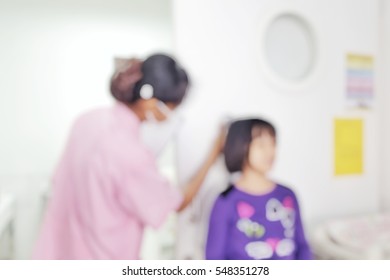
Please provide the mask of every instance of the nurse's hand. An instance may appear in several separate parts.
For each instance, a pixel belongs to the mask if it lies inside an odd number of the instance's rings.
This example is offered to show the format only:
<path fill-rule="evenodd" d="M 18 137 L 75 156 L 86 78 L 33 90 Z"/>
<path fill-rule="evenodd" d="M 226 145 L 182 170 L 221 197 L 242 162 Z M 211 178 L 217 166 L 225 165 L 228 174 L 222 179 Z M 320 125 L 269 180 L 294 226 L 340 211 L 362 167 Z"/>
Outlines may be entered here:
<path fill-rule="evenodd" d="M 217 138 L 215 140 L 211 150 L 206 160 L 200 168 L 190 180 L 185 187 L 183 196 L 184 198 L 182 203 L 178 210 L 179 212 L 187 207 L 191 202 L 199 190 L 205 179 L 210 169 L 218 158 L 222 151 L 224 147 L 227 131 L 227 125 L 221 125 Z"/>

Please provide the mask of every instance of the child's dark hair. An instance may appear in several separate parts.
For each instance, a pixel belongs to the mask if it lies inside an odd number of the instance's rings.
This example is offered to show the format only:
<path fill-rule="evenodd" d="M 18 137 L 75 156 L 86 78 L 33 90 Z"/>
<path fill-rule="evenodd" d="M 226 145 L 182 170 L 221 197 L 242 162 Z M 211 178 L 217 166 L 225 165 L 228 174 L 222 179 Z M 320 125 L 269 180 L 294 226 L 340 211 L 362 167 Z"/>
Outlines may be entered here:
<path fill-rule="evenodd" d="M 118 76 L 122 74 L 112 76 L 110 88 L 113 96 L 118 101 L 129 104 L 135 102 L 140 99 L 140 91 L 143 85 L 148 84 L 153 87 L 153 97 L 160 100 L 165 103 L 169 103 L 180 104 L 186 95 L 189 79 L 185 70 L 179 66 L 177 62 L 170 56 L 162 54 L 155 54 L 142 61 L 134 59 L 130 60 L 130 65 L 131 69 L 124 74 L 119 79 Z M 123 79 L 127 79 L 125 86 L 120 87 L 123 83 Z"/>
<path fill-rule="evenodd" d="M 230 173 L 242 171 L 244 164 L 248 157 L 249 153 L 249 147 L 252 140 L 256 137 L 261 136 L 265 132 L 276 138 L 276 130 L 272 124 L 264 120 L 260 119 L 252 118 L 254 119 L 248 119 L 238 120 L 231 123 L 228 132 L 226 139 L 224 150 L 225 163 L 228 170 Z"/>

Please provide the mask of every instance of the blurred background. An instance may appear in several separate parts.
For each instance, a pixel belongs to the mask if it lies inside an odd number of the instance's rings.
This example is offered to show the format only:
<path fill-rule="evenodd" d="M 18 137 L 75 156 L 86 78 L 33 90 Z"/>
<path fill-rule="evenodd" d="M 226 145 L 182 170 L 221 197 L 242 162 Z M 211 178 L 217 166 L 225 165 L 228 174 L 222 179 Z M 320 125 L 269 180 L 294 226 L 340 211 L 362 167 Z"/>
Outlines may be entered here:
<path fill-rule="evenodd" d="M 390 81 L 387 77 L 390 72 L 390 2 L 386 0 L 161 0 L 57 0 L 0 0 L 0 259 L 29 259 L 40 225 L 46 202 L 50 197 L 50 178 L 64 146 L 71 124 L 79 114 L 89 109 L 113 103 L 107 86 L 113 70 L 115 57 L 145 57 L 154 52 L 165 52 L 174 55 L 189 72 L 192 83 L 190 94 L 182 109 L 184 123 L 159 158 L 160 170 L 177 186 L 182 185 L 203 161 L 223 119 L 247 116 L 263 117 L 273 122 L 278 130 L 278 158 L 271 177 L 293 188 L 299 198 L 307 235 L 318 259 L 390 259 L 390 147 L 390 96 Z M 189 208 L 179 216 L 173 215 L 159 231 L 148 230 L 143 244 L 142 257 L 146 259 L 202 259 L 209 212 L 215 197 L 226 188 L 229 178 L 221 160 L 211 171 L 199 195 Z"/>

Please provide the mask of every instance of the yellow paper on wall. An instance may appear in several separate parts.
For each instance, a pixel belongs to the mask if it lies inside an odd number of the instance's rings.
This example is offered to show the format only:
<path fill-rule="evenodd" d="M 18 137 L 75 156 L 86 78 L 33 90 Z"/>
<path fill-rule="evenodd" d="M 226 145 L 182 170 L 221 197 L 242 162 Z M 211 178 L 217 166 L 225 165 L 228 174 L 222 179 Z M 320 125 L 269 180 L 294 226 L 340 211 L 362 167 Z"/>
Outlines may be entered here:
<path fill-rule="evenodd" d="M 374 59 L 372 56 L 364 55 L 352 54 L 348 54 L 347 57 L 347 66 L 349 69 L 360 70 L 366 69 L 367 70 L 371 70 L 373 69 Z"/>
<path fill-rule="evenodd" d="M 335 175 L 342 175 L 363 174 L 363 121 L 360 119 L 335 119 L 334 126 L 335 124 Z"/>

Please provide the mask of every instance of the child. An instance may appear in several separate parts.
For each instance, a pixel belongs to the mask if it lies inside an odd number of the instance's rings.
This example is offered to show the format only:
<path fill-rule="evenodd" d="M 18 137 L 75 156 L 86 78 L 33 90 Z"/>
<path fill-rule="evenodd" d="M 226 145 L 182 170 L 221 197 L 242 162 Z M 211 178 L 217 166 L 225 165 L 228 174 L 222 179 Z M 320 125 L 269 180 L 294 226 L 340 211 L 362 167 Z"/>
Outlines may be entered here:
<path fill-rule="evenodd" d="M 241 172 L 238 181 L 219 196 L 215 203 L 211 214 L 206 249 L 206 259 L 311 259 L 312 255 L 305 237 L 301 220 L 298 202 L 294 193 L 291 189 L 271 181 L 267 176 L 273 164 L 276 147 L 276 132 L 272 124 L 260 119 L 246 119 L 233 122 L 230 126 L 226 140 L 224 151 L 226 165 L 229 172 Z"/>

